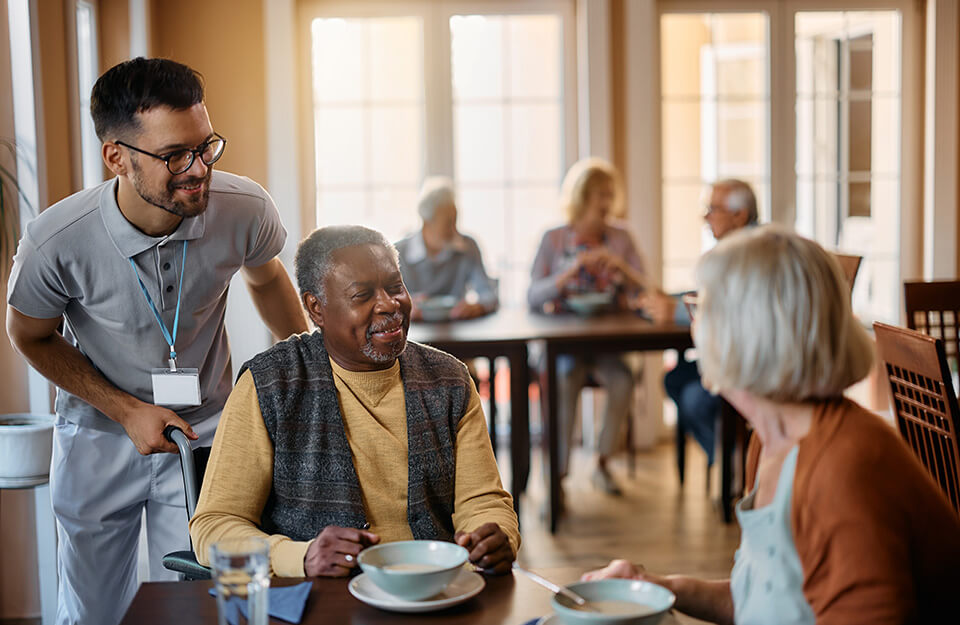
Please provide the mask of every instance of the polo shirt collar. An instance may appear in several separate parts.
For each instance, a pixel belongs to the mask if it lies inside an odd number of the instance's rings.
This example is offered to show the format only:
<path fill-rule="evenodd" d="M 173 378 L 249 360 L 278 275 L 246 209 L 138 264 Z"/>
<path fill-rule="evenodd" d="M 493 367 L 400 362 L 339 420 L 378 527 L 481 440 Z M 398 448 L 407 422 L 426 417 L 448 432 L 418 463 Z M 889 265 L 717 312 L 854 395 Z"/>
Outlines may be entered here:
<path fill-rule="evenodd" d="M 117 248 L 124 257 L 131 258 L 143 252 L 156 246 L 166 240 L 193 240 L 203 237 L 205 224 L 205 213 L 198 216 L 183 219 L 177 228 L 172 234 L 161 237 L 153 237 L 144 233 L 131 224 L 124 216 L 120 210 L 116 200 L 116 192 L 119 180 L 115 179 L 110 183 L 105 185 L 100 197 L 100 212 L 107 232 Z"/>
<path fill-rule="evenodd" d="M 428 253 L 421 229 L 416 234 L 411 237 L 410 243 L 406 248 L 404 255 L 404 260 L 409 264 L 415 264 L 423 261 L 428 258 Z M 465 252 L 467 248 L 466 241 L 463 236 L 457 233 L 454 237 L 440 253 L 434 258 L 434 262 L 444 262 L 454 254 L 460 252 Z"/>

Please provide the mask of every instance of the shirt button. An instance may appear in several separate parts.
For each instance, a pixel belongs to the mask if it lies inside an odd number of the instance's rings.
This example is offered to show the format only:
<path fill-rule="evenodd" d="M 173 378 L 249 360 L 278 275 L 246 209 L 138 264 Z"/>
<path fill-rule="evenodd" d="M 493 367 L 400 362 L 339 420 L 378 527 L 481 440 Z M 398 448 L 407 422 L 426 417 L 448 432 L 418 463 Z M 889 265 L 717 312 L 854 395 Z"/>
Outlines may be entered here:
<path fill-rule="evenodd" d="M 170 285 L 165 288 L 167 293 L 171 293 L 174 289 L 175 288 L 171 285 Z"/>
<path fill-rule="evenodd" d="M 775 554 L 776 550 L 774 546 L 769 546 L 768 549 L 768 556 L 773 557 Z"/>
<path fill-rule="evenodd" d="M 171 264 L 168 262 L 166 263 L 164 263 L 162 267 L 165 271 L 170 269 L 171 268 Z"/>
<path fill-rule="evenodd" d="M 765 590 L 767 593 L 771 593 L 773 589 L 773 585 L 771 581 L 767 581 L 765 584 Z"/>

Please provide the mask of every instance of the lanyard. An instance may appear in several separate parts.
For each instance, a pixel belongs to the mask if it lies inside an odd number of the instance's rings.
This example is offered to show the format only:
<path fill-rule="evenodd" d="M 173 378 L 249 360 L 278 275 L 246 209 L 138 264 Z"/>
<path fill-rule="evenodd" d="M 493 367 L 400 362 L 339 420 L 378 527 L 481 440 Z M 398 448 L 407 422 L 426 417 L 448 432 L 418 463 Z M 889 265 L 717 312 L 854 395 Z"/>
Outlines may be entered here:
<path fill-rule="evenodd" d="M 168 330 L 163 321 L 159 311 L 147 290 L 139 274 L 139 272 L 132 258 L 128 259 L 135 273 L 142 292 L 151 308 L 153 313 L 170 348 L 170 354 L 169 363 L 172 371 L 177 371 L 176 360 L 176 352 L 174 347 L 178 331 L 183 275 L 188 241 L 184 239 L 178 290 L 178 294 L 176 311 L 172 329 L 172 334 Z"/>

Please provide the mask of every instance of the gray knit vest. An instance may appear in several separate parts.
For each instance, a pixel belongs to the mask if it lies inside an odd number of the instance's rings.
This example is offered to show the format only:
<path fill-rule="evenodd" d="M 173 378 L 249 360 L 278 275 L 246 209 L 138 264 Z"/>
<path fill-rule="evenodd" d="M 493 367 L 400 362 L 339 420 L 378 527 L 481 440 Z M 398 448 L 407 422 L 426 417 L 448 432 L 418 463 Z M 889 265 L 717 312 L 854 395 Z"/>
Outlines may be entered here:
<path fill-rule="evenodd" d="M 361 528 L 366 522 L 360 487 L 342 420 L 332 370 L 320 331 L 292 336 L 245 363 L 240 371 L 251 370 L 263 418 L 274 449 L 272 489 L 263 511 L 260 525 L 267 533 L 278 533 L 299 541 L 312 540 L 326 525 Z M 468 406 L 470 382 L 465 366 L 449 354 L 410 341 L 399 359 L 406 407 L 408 442 L 408 522 L 414 538 L 452 540 L 454 532 L 455 440 L 458 425 Z"/>

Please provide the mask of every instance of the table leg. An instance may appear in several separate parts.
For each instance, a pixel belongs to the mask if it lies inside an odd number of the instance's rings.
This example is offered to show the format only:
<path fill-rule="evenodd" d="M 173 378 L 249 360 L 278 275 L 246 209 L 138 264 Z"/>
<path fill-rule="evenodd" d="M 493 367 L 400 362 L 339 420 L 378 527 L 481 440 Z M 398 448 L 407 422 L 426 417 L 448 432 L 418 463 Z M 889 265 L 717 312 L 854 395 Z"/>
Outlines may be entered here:
<path fill-rule="evenodd" d="M 543 377 L 545 389 L 540 390 L 545 399 L 545 408 L 543 416 L 544 442 L 544 461 L 548 463 L 547 482 L 547 523 L 551 534 L 556 533 L 558 519 L 561 512 L 560 508 L 561 488 L 559 472 L 559 454 L 558 393 L 557 384 L 556 361 L 557 353 L 551 346 L 550 341 L 545 344 L 545 373 Z"/>
<path fill-rule="evenodd" d="M 511 430 L 510 438 L 511 454 L 511 475 L 512 485 L 511 489 L 514 499 L 514 507 L 519 517 L 519 498 L 525 491 L 529 477 L 530 463 L 529 395 L 529 376 L 526 346 L 522 344 L 509 354 L 510 364 Z"/>

